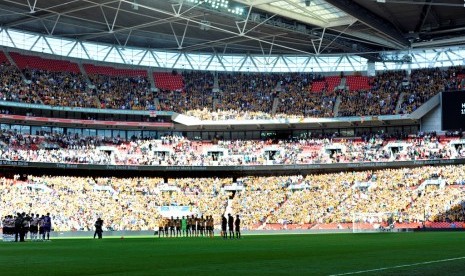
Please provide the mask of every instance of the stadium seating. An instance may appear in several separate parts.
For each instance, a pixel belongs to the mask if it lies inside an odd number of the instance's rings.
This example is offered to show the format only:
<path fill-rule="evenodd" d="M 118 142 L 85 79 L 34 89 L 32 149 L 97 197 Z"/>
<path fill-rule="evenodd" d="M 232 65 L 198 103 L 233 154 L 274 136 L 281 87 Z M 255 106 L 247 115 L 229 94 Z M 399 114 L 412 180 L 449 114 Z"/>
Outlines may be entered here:
<path fill-rule="evenodd" d="M 222 189 L 226 185 L 231 185 L 233 179 L 204 178 L 200 179 L 188 178 L 167 179 L 172 193 L 159 191 L 165 184 L 162 178 L 108 178 L 29 176 L 26 181 L 4 178 L 0 179 L 0 208 L 4 214 L 20 211 L 34 201 L 32 212 L 51 212 L 54 216 L 54 224 L 59 231 L 92 229 L 94 215 L 104 214 L 112 229 L 140 230 L 155 229 L 159 212 L 156 207 L 166 205 L 192 206 L 204 214 L 213 214 L 218 224 L 220 216 L 228 205 L 233 214 L 241 214 L 244 229 L 275 230 L 310 229 L 319 230 L 339 229 L 350 230 L 354 227 L 352 220 L 355 213 L 390 213 L 389 217 L 385 215 L 371 222 L 367 221 L 357 222 L 356 226 L 359 231 L 375 230 L 379 225 L 389 229 L 387 218 L 391 217 L 395 229 L 438 228 L 463 228 L 465 220 L 462 183 L 465 179 L 465 166 L 429 166 L 405 169 L 384 169 L 376 171 L 344 172 L 303 176 L 246 177 L 239 180 L 244 189 L 233 194 Z M 1 145 L 16 149 L 17 155 L 13 158 L 7 157 L 5 149 L 0 150 L 1 159 L 21 160 L 21 149 L 35 151 L 30 145 L 40 148 L 45 141 L 50 145 L 53 141 L 57 146 L 70 145 L 69 153 L 55 151 L 49 155 L 63 155 L 74 163 L 74 158 L 88 158 L 98 162 L 98 156 L 73 155 L 74 149 L 88 144 L 95 138 L 85 138 L 75 141 L 56 136 L 45 139 L 34 136 L 10 136 L 5 132 L 1 136 Z M 443 187 L 428 186 L 420 192 L 418 182 L 433 176 L 442 178 L 447 184 Z M 107 140 L 107 145 L 113 143 L 133 152 L 133 147 L 115 140 Z M 374 186 L 368 189 L 360 188 L 354 184 L 362 181 L 370 181 Z M 298 183 L 308 184 L 303 190 L 290 190 L 291 185 Z M 35 201 L 36 189 L 42 189 L 40 204 Z M 122 208 L 117 202 L 132 202 L 130 209 Z M 179 142 L 173 140 L 181 152 L 186 149 Z M 92 202 L 104 202 L 95 211 Z M 169 150 L 169 140 L 165 140 L 163 149 Z M 101 137 L 100 143 L 105 142 Z"/>
<path fill-rule="evenodd" d="M 350 90 L 341 89 L 334 91 L 341 83 L 341 76 L 319 76 L 315 79 L 312 74 L 298 73 L 277 74 L 239 73 L 218 73 L 215 78 L 211 72 L 187 72 L 179 73 L 157 72 L 153 73 L 155 84 L 159 91 L 152 94 L 150 82 L 147 77 L 147 70 L 136 68 L 120 68 L 96 64 L 84 64 L 84 68 L 96 89 L 87 94 L 87 84 L 79 69 L 78 64 L 74 62 L 12 52 L 10 54 L 18 67 L 15 72 L 13 65 L 9 70 L 14 86 L 23 91 L 26 86 L 17 77 L 34 75 L 35 80 L 40 80 L 44 90 L 48 91 L 56 79 L 65 81 L 66 85 L 60 88 L 58 98 L 51 95 L 8 95 L 5 100 L 23 101 L 53 105 L 108 108 L 112 109 L 159 110 L 173 111 L 206 120 L 293 118 L 316 117 L 352 116 L 386 115 L 411 113 L 430 98 L 440 92 L 457 89 L 463 86 L 461 80 L 465 74 L 464 69 L 460 67 L 421 69 L 414 69 L 409 77 L 405 71 L 387 71 L 370 78 L 363 76 L 346 76 L 346 84 Z M 340 100 L 338 114 L 334 114 L 334 108 L 338 96 Z M 0 61 L 7 62 L 5 54 L 1 52 Z M 398 103 L 403 92 L 403 103 Z M 66 86 L 71 83 L 73 88 L 69 90 Z M 216 80 L 219 87 L 214 87 Z"/>
<path fill-rule="evenodd" d="M 156 87 L 163 90 L 178 91 L 182 90 L 184 87 L 184 81 L 182 75 L 172 73 L 154 72 L 153 75 L 155 82 Z"/>
<path fill-rule="evenodd" d="M 146 70 L 134 69 L 129 69 L 117 68 L 106 66 L 101 66 L 90 64 L 85 64 L 83 65 L 85 70 L 88 74 L 97 74 L 116 77 L 147 77 L 147 72 Z"/>
<path fill-rule="evenodd" d="M 327 76 L 325 79 L 328 85 L 328 90 L 329 92 L 333 92 L 337 86 L 339 86 L 341 82 L 341 77 L 339 76 Z"/>
<path fill-rule="evenodd" d="M 314 81 L 312 85 L 311 91 L 314 92 L 322 92 L 326 86 L 326 82 L 324 81 Z"/>
<path fill-rule="evenodd" d="M 366 90 L 371 88 L 371 86 L 369 84 L 369 78 L 365 76 L 346 76 L 346 86 L 348 86 L 350 90 L 354 91 L 359 90 Z"/>
<path fill-rule="evenodd" d="M 211 142 L 192 141 L 180 136 L 169 136 L 156 140 L 134 140 L 130 142 L 113 138 L 105 139 L 97 137 L 80 137 L 75 135 L 57 134 L 47 134 L 47 137 L 24 135 L 9 131 L 0 132 L 6 141 L 23 141 L 23 145 L 32 145 L 42 143 L 54 143 L 59 142 L 50 155 L 46 150 L 31 151 L 27 148 L 17 148 L 15 144 L 11 144 L 9 148 L 5 148 L 2 154 L 4 159 L 14 158 L 18 160 L 48 162 L 68 162 L 127 165 L 220 165 L 252 165 L 287 164 L 338 163 L 431 159 L 449 159 L 465 157 L 465 150 L 455 148 L 452 138 L 439 142 L 440 137 L 426 135 L 422 137 L 404 139 L 405 149 L 398 152 L 390 152 L 389 143 L 400 141 L 375 136 L 356 141 L 335 139 L 331 143 L 325 139 L 313 139 L 294 141 L 280 141 L 276 143 L 269 141 L 249 141 L 245 140 L 229 141 L 219 140 L 214 146 L 216 150 L 222 150 L 225 154 L 214 161 L 208 154 L 209 149 L 213 146 Z M 113 152 L 111 158 L 105 153 L 90 147 L 110 145 L 119 144 Z M 338 153 L 328 153 L 323 146 L 327 147 L 333 144 L 345 150 Z M 161 157 L 154 152 L 146 152 L 149 147 L 170 153 Z M 265 154 L 264 150 L 269 147 L 276 149 L 277 153 L 271 158 Z M 87 145 L 81 149 L 73 149 L 74 145 Z"/>
<path fill-rule="evenodd" d="M 9 52 L 10 56 L 15 62 L 19 69 L 23 70 L 26 69 L 37 69 L 50 71 L 55 72 L 66 72 L 78 74 L 80 71 L 78 64 L 70 61 L 54 59 L 48 59 L 30 55 L 26 55 L 14 52 Z"/>
<path fill-rule="evenodd" d="M 9 61 L 6 56 L 1 50 L 0 52 L 0 63 L 9 63 Z"/>

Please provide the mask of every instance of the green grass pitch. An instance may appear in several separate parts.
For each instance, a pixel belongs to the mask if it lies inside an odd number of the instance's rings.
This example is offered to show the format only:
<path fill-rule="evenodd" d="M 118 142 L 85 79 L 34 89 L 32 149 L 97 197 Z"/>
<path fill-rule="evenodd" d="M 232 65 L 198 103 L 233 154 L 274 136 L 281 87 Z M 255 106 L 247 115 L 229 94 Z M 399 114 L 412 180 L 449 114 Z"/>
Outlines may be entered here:
<path fill-rule="evenodd" d="M 274 235 L 246 236 L 240 240 L 224 240 L 219 237 L 211 238 L 109 238 L 101 240 L 85 239 L 57 239 L 50 242 L 0 243 L 0 275 L 32 275 L 36 276 L 47 275 L 226 275 L 333 275 L 348 273 L 345 275 L 465 275 L 465 232 L 426 232 L 420 233 L 335 234 L 295 235 Z"/>

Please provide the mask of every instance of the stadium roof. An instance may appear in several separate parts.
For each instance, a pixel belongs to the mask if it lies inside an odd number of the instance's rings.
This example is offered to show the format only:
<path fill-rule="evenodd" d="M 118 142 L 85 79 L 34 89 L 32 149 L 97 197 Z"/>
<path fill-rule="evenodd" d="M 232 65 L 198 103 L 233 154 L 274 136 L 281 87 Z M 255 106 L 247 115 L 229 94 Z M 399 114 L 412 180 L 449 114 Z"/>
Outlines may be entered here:
<path fill-rule="evenodd" d="M 188 52 L 271 54 L 356 54 L 375 61 L 383 61 L 383 51 L 404 51 L 410 48 L 422 48 L 457 45 L 465 43 L 465 9 L 463 0 L 353 0 L 184 0 L 49 0 L 45 1 L 31 0 L 2 0 L 0 4 L 0 23 L 3 28 L 11 28 L 86 41 L 109 43 L 123 47 L 130 46 L 168 50 L 180 50 Z"/>

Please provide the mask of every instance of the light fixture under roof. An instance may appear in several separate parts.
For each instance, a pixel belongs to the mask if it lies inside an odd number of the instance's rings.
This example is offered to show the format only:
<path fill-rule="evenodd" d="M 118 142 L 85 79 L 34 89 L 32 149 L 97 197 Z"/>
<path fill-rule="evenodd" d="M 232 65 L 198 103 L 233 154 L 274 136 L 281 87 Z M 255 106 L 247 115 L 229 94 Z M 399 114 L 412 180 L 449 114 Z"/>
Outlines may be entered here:
<path fill-rule="evenodd" d="M 206 7 L 220 11 L 222 11 L 230 13 L 237 15 L 243 15 L 244 13 L 244 8 L 239 6 L 231 7 L 229 5 L 229 0 L 187 0 L 187 3 L 191 3 L 192 4 Z"/>

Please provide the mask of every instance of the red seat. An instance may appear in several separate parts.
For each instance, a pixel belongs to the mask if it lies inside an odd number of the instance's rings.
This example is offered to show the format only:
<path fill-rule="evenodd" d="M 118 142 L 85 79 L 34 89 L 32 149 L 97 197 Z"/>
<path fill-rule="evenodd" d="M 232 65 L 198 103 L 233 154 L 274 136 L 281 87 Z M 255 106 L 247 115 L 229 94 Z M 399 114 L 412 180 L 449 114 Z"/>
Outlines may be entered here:
<path fill-rule="evenodd" d="M 35 56 L 24 55 L 16 52 L 11 52 L 10 55 L 16 64 L 19 69 L 23 69 L 30 68 L 34 69 L 45 70 L 55 72 L 63 72 L 80 73 L 80 70 L 78 64 L 70 61 L 54 59 L 46 59 L 41 57 Z"/>
<path fill-rule="evenodd" d="M 9 61 L 4 53 L 5 52 L 1 52 L 0 50 L 0 63 L 9 63 Z"/>
<path fill-rule="evenodd" d="M 147 71 L 145 70 L 139 70 L 123 68 L 117 68 L 106 66 L 98 66 L 91 64 L 85 64 L 83 65 L 85 70 L 88 74 L 96 74 L 108 76 L 121 77 L 147 77 Z"/>
<path fill-rule="evenodd" d="M 155 72 L 153 75 L 155 82 L 156 87 L 160 89 L 173 91 L 174 90 L 182 90 L 184 87 L 184 81 L 182 75 L 169 73 Z"/>
<path fill-rule="evenodd" d="M 370 87 L 369 82 L 369 78 L 365 76 L 347 76 L 346 79 L 346 86 L 348 86 L 351 91 L 364 90 L 368 90 Z"/>

